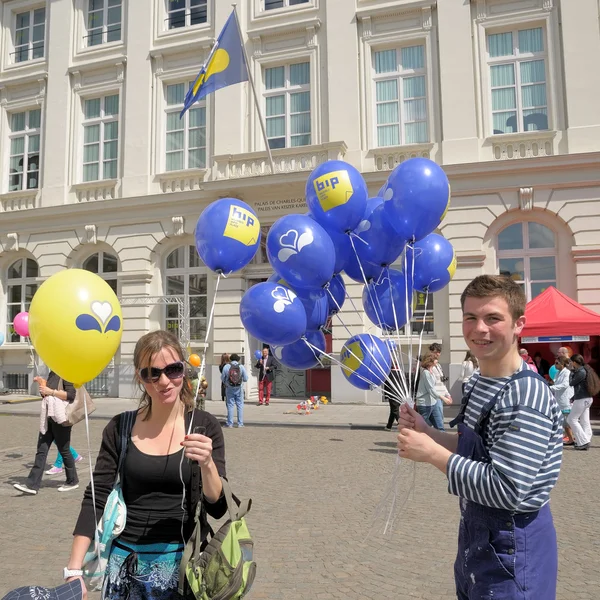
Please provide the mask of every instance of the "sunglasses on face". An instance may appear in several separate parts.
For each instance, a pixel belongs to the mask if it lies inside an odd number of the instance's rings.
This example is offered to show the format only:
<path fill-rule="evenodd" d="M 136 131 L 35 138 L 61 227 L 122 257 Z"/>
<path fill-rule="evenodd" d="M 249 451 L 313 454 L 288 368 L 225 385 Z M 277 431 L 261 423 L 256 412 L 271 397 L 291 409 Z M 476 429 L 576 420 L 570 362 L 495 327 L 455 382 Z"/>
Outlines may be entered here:
<path fill-rule="evenodd" d="M 164 373 L 168 379 L 173 380 L 179 379 L 184 376 L 185 366 L 181 360 L 167 365 L 162 369 L 157 367 L 145 368 L 139 370 L 139 375 L 142 381 L 146 383 L 157 383 L 162 375 Z"/>

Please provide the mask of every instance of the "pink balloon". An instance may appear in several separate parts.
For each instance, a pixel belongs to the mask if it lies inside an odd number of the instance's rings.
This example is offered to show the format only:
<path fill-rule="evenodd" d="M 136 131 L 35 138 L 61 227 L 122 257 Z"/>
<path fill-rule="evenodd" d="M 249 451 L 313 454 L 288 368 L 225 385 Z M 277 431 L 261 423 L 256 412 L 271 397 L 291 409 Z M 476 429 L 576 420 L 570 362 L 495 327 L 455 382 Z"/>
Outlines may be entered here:
<path fill-rule="evenodd" d="M 13 321 L 13 325 L 15 332 L 21 336 L 25 337 L 29 337 L 29 326 L 28 321 L 29 317 L 28 312 L 20 312 L 14 317 Z"/>

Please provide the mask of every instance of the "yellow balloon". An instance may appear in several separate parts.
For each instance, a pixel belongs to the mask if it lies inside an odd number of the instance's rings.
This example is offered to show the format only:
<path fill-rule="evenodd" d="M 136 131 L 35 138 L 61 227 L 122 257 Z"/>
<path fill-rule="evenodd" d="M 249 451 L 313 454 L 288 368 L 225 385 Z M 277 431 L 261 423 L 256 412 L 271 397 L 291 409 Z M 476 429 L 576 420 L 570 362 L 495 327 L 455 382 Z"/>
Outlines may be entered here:
<path fill-rule="evenodd" d="M 99 276 L 88 271 L 79 269 L 67 269 L 52 276 L 41 285 L 33 297 L 29 311 L 30 338 L 36 351 L 47 366 L 65 380 L 79 386 L 95 378 L 108 364 L 119 347 L 121 341 L 123 322 L 120 304 L 112 288 Z"/>

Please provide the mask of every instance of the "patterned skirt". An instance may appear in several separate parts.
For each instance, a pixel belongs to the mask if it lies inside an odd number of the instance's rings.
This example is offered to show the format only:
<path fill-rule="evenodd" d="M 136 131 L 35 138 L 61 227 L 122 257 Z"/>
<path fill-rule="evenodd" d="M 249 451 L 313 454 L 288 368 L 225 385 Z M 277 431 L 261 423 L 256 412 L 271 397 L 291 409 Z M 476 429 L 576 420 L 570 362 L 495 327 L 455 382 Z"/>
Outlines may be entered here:
<path fill-rule="evenodd" d="M 132 544 L 118 541 L 113 542 L 107 566 L 104 584 L 103 600 L 182 600 L 178 592 L 179 568 L 184 546 L 180 543 Z"/>

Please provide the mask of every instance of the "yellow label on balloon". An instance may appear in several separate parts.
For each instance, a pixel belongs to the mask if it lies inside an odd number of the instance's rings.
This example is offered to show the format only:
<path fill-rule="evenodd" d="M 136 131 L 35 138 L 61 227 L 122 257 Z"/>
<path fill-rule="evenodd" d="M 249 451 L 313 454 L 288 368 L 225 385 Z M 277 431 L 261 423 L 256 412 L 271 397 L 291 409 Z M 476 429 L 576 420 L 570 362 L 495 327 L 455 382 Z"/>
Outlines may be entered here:
<path fill-rule="evenodd" d="M 453 250 L 453 257 L 451 262 L 447 269 L 451 280 L 454 276 L 456 271 L 457 265 L 457 261 L 455 252 Z"/>
<path fill-rule="evenodd" d="M 449 189 L 448 194 L 448 198 L 446 207 L 440 219 L 440 222 L 445 218 L 447 214 L 450 207 L 451 199 L 451 188 L 449 183 L 448 186 Z"/>
<path fill-rule="evenodd" d="M 253 246 L 257 241 L 260 234 L 260 224 L 257 218 L 253 213 L 242 207 L 231 204 L 228 220 L 223 235 L 236 240 L 247 246 Z"/>
<path fill-rule="evenodd" d="M 348 377 L 354 373 L 360 366 L 363 362 L 364 356 L 361 345 L 359 341 L 355 341 L 349 345 L 344 345 L 341 352 L 342 369 L 346 377 Z"/>
<path fill-rule="evenodd" d="M 123 324 L 121 308 L 114 291 L 101 277 L 86 270 L 76 269 L 67 269 L 50 276 L 37 290 L 32 300 L 29 312 L 30 335 L 33 346 L 45 364 L 64 380 L 79 386 L 97 377 L 108 364 L 120 346 Z"/>
<path fill-rule="evenodd" d="M 348 171 L 343 170 L 328 173 L 317 178 L 313 182 L 314 188 L 322 208 L 324 212 L 348 202 L 353 193 L 353 189 Z"/>

